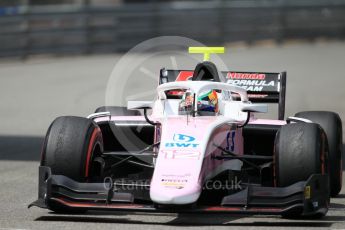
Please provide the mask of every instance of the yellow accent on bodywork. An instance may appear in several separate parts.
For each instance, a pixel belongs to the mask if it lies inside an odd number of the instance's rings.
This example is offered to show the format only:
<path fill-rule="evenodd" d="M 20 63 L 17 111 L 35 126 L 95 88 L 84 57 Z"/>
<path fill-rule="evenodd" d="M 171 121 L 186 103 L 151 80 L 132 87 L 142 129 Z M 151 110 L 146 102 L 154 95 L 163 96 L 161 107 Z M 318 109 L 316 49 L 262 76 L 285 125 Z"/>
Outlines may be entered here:
<path fill-rule="evenodd" d="M 210 58 L 210 54 L 218 54 L 225 53 L 225 48 L 223 47 L 189 47 L 189 53 L 197 53 L 204 54 L 204 61 L 208 61 Z"/>

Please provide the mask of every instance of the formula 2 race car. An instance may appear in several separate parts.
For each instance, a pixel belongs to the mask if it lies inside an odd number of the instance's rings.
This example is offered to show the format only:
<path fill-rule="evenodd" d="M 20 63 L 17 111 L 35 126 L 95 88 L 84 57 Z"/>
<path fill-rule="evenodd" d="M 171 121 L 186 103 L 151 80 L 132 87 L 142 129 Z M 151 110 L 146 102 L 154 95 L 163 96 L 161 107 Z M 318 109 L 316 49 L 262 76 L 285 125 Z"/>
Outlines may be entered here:
<path fill-rule="evenodd" d="M 257 214 L 275 214 L 290 217 L 308 216 L 321 217 L 327 213 L 331 195 L 335 196 L 340 192 L 342 184 L 342 123 L 337 113 L 322 111 L 301 112 L 284 120 L 286 80 L 286 73 L 226 72 L 219 72 L 212 62 L 205 60 L 193 70 L 175 70 L 161 69 L 156 99 L 152 101 L 129 101 L 127 107 L 101 107 L 86 118 L 69 116 L 59 117 L 53 121 L 47 132 L 42 152 L 39 173 L 38 200 L 29 205 L 49 209 L 58 213 L 83 212 L 89 210 L 106 210 L 187 213 L 185 212 Z M 267 104 L 261 104 L 256 102 L 278 103 L 278 120 L 258 119 L 254 117 L 254 113 L 267 112 Z M 206 60 L 213 51 L 222 52 L 223 48 L 194 48 L 189 51 L 206 53 Z"/>

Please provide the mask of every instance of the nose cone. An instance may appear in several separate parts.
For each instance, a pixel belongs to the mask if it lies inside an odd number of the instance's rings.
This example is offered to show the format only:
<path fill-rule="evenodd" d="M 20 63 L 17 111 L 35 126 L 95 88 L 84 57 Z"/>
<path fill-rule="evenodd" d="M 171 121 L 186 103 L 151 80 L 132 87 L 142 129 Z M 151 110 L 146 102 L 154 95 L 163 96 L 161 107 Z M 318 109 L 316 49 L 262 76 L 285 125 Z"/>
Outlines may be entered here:
<path fill-rule="evenodd" d="M 204 146 L 202 142 L 204 135 L 200 130 L 203 130 L 202 124 L 206 127 L 209 123 L 205 122 L 197 126 L 193 125 L 186 125 L 186 121 L 185 117 L 180 118 L 167 118 L 162 125 L 162 133 L 159 151 L 150 185 L 150 197 L 153 202 L 160 204 L 182 205 L 195 203 L 198 199 L 201 193 L 204 174 L 202 168 L 204 157 Z"/>
<path fill-rule="evenodd" d="M 171 191 L 164 189 L 160 189 L 160 190 L 153 188 L 151 188 L 150 193 L 151 200 L 156 203 L 161 204 L 169 204 L 182 205 L 195 203 L 198 199 L 200 195 L 200 191 L 189 192 Z"/>
<path fill-rule="evenodd" d="M 193 160 L 191 161 L 187 159 L 175 159 L 171 160 L 167 159 L 162 159 L 159 158 L 154 171 L 153 176 L 151 180 L 150 191 L 150 197 L 153 202 L 160 204 L 174 204 L 178 205 L 189 204 L 195 203 L 198 199 L 201 193 L 202 187 L 200 183 L 200 171 L 202 160 Z"/>
<path fill-rule="evenodd" d="M 199 181 L 199 170 L 192 170 L 192 167 L 184 166 L 186 167 L 176 167 L 179 165 L 174 165 L 174 163 L 166 164 L 161 164 L 157 165 L 153 176 L 151 181 L 150 192 L 150 197 L 153 202 L 161 204 L 176 204 L 180 205 L 187 204 L 191 204 L 197 201 L 201 193 L 202 187 Z M 180 166 L 183 162 L 179 162 Z M 175 161 L 176 163 L 179 161 Z"/>

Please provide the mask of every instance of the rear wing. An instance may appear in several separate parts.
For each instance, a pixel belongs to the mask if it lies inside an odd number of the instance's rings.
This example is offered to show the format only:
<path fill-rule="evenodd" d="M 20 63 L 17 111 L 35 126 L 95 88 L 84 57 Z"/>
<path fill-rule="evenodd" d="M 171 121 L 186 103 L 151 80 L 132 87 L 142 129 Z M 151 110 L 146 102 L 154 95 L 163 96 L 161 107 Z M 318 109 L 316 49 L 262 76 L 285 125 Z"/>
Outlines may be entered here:
<path fill-rule="evenodd" d="M 239 86 L 247 90 L 249 100 L 254 103 L 274 103 L 278 104 L 278 120 L 284 120 L 285 110 L 286 84 L 286 72 L 277 73 L 255 72 L 222 71 L 219 75 L 221 74 L 220 80 L 234 85 Z M 162 68 L 160 72 L 159 84 L 176 81 L 181 81 L 192 80 L 194 72 L 193 70 L 171 70 Z"/>

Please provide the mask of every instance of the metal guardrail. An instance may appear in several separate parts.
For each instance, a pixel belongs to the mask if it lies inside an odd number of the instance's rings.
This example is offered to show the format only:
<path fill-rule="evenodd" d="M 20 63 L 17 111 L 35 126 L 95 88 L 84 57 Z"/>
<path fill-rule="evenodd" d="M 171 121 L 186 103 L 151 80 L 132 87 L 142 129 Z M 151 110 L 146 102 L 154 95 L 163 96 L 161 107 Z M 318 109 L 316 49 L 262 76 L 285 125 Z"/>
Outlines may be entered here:
<path fill-rule="evenodd" d="M 257 40 L 272 39 L 279 41 L 292 38 L 303 38 L 312 39 L 319 36 L 345 38 L 345 1 L 305 0 L 229 1 L 221 1 L 205 1 L 133 4 L 105 8 L 86 6 L 73 7 L 69 6 L 59 7 L 26 7 L 6 9 L 2 8 L 0 16 L 0 57 L 18 56 L 24 58 L 30 55 L 41 54 L 66 54 L 75 53 L 79 54 L 96 53 L 122 52 L 126 51 L 144 40 L 158 36 L 166 35 L 185 36 L 196 40 L 208 45 L 221 45 L 228 42 L 243 41 L 250 43 Z"/>

